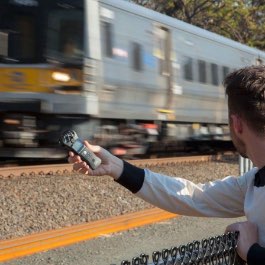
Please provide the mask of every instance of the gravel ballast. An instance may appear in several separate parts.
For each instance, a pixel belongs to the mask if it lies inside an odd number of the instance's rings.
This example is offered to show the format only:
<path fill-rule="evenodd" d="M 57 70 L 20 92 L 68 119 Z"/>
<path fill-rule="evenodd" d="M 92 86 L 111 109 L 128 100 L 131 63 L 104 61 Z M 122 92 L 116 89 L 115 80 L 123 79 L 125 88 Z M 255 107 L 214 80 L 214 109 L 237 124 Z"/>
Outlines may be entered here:
<path fill-rule="evenodd" d="M 0 240 L 8 239 L 22 236 L 43 231 L 51 230 L 91 221 L 107 218 L 111 216 L 115 216 L 154 207 L 138 198 L 130 192 L 116 183 L 109 176 L 99 177 L 93 177 L 84 175 L 70 174 L 69 175 L 47 176 L 0 178 L 0 199 L 1 203 L 0 210 Z M 202 183 L 229 175 L 238 175 L 239 169 L 237 160 L 229 162 L 208 162 L 186 163 L 167 166 L 156 166 L 148 167 L 153 171 L 172 176 L 184 177 L 196 183 Z"/>

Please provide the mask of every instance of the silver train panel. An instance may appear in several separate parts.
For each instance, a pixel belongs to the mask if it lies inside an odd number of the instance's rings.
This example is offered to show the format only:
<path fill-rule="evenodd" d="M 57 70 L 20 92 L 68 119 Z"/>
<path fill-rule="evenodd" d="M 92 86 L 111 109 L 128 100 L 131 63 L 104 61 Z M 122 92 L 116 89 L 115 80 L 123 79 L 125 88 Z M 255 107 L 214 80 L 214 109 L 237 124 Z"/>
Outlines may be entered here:
<path fill-rule="evenodd" d="M 206 31 L 135 5 L 121 1 L 99 0 L 99 8 L 101 24 L 101 43 L 105 45 L 107 41 L 104 35 L 104 24 L 110 24 L 112 31 L 112 57 L 104 56 L 104 47 L 102 47 L 102 71 L 101 84 L 98 88 L 99 102 L 99 117 L 106 118 L 156 120 L 168 119 L 158 111 L 162 109 L 172 111 L 176 121 L 192 122 L 227 123 L 227 111 L 224 90 L 222 83 L 224 77 L 223 68 L 227 68 L 231 71 L 240 67 L 255 64 L 260 52 L 256 50 Z M 171 50 L 169 61 L 171 69 L 171 73 L 160 73 L 159 70 L 160 64 L 159 60 L 165 56 L 164 50 L 157 51 L 156 36 L 164 32 L 169 34 Z M 132 65 L 135 43 L 141 47 L 142 64 L 141 69 L 135 70 Z M 205 61 L 206 65 L 207 79 L 205 83 L 199 82 L 198 61 Z M 185 80 L 184 65 L 187 58 L 192 60 L 192 80 Z M 211 75 L 212 65 L 217 65 L 217 79 L 218 84 L 212 85 Z M 170 74 L 170 88 L 167 82 Z M 170 100 L 171 106 L 167 105 Z"/>
<path fill-rule="evenodd" d="M 76 95 L 70 95 L 72 94 L 65 95 L 59 94 L 37 93 L 19 93 L 1 93 L 1 102 L 15 103 L 32 102 L 39 102 L 39 108 L 38 112 L 48 114 L 65 114 L 82 115 L 88 113 L 92 115 L 97 115 L 98 111 L 98 97 L 90 93 L 90 94 L 80 96 L 80 94 Z M 29 109 L 28 112 L 33 111 L 33 110 Z"/>

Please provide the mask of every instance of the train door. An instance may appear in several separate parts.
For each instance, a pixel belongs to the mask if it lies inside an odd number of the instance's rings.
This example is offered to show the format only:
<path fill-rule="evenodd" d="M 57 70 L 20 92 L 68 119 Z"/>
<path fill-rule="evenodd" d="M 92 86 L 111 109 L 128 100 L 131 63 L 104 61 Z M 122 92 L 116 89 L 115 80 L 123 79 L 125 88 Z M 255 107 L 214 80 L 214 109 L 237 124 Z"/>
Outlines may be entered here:
<path fill-rule="evenodd" d="M 173 101 L 172 84 L 172 68 L 171 55 L 172 45 L 171 34 L 170 30 L 166 27 L 160 25 L 156 25 L 155 27 L 156 45 L 157 45 L 156 50 L 157 50 L 156 55 L 159 59 L 159 74 L 162 76 L 166 91 L 164 109 L 167 110 L 171 110 L 172 108 Z"/>
<path fill-rule="evenodd" d="M 40 61 L 41 50 L 38 44 L 39 37 L 38 22 L 38 6 L 30 6 L 22 5 L 19 3 L 10 1 L 10 3 L 6 3 L 0 13 L 1 20 L 0 23 L 0 61 L 2 64 L 0 68 L 1 70 L 0 91 L 10 92 L 11 91 L 29 91 L 37 85 L 36 83 L 33 84 L 32 72 L 29 70 L 28 66 Z M 26 63 L 27 67 L 23 67 Z"/>

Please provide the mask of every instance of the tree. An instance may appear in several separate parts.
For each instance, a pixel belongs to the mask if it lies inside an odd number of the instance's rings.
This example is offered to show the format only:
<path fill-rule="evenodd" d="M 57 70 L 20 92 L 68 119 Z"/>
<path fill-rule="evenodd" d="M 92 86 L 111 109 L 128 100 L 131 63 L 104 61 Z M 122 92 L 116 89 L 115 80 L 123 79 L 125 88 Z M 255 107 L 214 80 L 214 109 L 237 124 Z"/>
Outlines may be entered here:
<path fill-rule="evenodd" d="M 265 5 L 264 0 L 132 0 L 133 2 L 167 15 L 184 21 L 232 39 L 245 44 L 265 50 Z"/>
<path fill-rule="evenodd" d="M 204 12 L 209 9 L 213 2 L 212 0 L 205 0 L 201 1 L 195 0 L 187 0 L 189 1 L 181 0 L 134 0 L 134 2 L 141 5 L 167 15 L 173 17 L 180 19 L 193 24 L 196 19 L 196 16 L 201 13 Z"/>
<path fill-rule="evenodd" d="M 210 23 L 206 24 L 206 29 L 248 45 L 259 48 L 265 50 L 265 4 L 262 5 L 256 2 L 248 1 L 222 0 L 222 7 L 214 13 L 209 12 L 212 16 Z"/>

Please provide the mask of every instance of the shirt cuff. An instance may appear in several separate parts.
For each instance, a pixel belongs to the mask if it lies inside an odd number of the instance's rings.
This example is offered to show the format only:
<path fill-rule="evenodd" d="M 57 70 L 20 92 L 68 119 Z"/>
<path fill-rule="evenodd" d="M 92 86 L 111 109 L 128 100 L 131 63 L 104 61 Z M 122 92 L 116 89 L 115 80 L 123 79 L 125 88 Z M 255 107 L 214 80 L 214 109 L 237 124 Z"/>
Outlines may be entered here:
<path fill-rule="evenodd" d="M 265 260 L 265 248 L 261 247 L 258 243 L 254 243 L 250 248 L 247 254 L 247 264 L 250 265 L 263 265 Z"/>
<path fill-rule="evenodd" d="M 145 175 L 144 169 L 139 168 L 123 160 L 124 165 L 123 170 L 123 171 L 120 177 L 116 180 L 115 181 L 129 190 L 133 193 L 137 193 L 142 187 L 144 181 Z"/>

